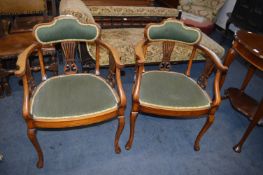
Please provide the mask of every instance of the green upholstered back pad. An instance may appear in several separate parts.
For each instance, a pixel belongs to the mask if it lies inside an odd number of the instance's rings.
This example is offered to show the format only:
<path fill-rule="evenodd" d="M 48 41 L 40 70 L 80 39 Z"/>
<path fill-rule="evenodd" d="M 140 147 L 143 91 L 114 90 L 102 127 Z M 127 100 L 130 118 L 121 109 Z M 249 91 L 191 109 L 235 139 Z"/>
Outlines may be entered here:
<path fill-rule="evenodd" d="M 200 31 L 197 30 L 197 29 L 186 27 L 180 22 L 179 21 L 171 20 L 173 21 L 168 21 L 163 24 L 153 25 L 148 28 L 147 34 L 148 39 L 152 41 L 167 40 L 178 41 L 190 44 L 194 44 L 200 41 L 201 37 Z"/>
<path fill-rule="evenodd" d="M 99 35 L 99 30 L 97 26 L 93 24 L 82 24 L 74 18 L 70 18 L 66 17 L 67 18 L 60 18 L 56 20 L 51 24 L 47 24 L 39 25 L 35 30 L 35 34 L 36 38 L 40 43 L 44 44 L 61 42 L 62 41 L 85 41 L 87 42 L 96 40 Z"/>

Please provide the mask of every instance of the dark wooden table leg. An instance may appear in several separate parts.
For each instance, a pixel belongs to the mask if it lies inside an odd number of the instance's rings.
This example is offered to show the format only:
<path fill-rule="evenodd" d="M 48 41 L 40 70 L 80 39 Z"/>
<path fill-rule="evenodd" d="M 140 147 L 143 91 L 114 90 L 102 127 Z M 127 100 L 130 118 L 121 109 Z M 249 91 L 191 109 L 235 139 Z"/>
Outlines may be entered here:
<path fill-rule="evenodd" d="M 3 79 L 3 89 L 6 95 L 9 96 L 10 96 L 12 92 L 11 89 L 9 82 L 9 77 L 8 76 L 4 78 Z"/>
<path fill-rule="evenodd" d="M 5 72 L 5 69 L 1 69 L 1 65 L 2 66 L 0 62 L 0 98 L 4 97 L 4 93 L 6 92 L 6 95 L 11 95 L 11 89 L 9 83 L 9 74 L 6 70 Z"/>
<path fill-rule="evenodd" d="M 256 69 L 253 65 L 250 65 L 248 71 L 242 84 L 240 90 L 241 92 L 245 92 L 244 91 L 252 77 L 253 77 L 253 75 Z"/>
<path fill-rule="evenodd" d="M 263 99 L 261 99 L 261 101 L 255 114 L 252 120 L 244 134 L 238 144 L 233 147 L 233 150 L 238 153 L 240 153 L 242 149 L 243 143 L 244 143 L 251 132 L 257 124 L 260 119 L 262 118 L 263 114 Z"/>
<path fill-rule="evenodd" d="M 1 79 L 0 80 L 0 98 L 3 98 L 4 96 L 4 92 L 3 83 Z"/>

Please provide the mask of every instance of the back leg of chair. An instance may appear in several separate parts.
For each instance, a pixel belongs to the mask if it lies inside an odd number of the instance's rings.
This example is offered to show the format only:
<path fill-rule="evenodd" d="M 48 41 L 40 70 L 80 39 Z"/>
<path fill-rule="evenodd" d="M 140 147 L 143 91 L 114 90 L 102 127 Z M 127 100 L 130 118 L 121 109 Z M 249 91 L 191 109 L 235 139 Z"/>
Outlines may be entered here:
<path fill-rule="evenodd" d="M 214 111 L 212 114 L 211 112 L 207 118 L 206 122 L 201 130 L 198 135 L 195 141 L 194 145 L 194 149 L 195 151 L 199 151 L 200 150 L 200 146 L 199 143 L 202 137 L 212 124 L 214 120 Z"/>
<path fill-rule="evenodd" d="M 3 84 L 0 78 L 0 98 L 3 98 L 4 96 L 4 91 Z"/>
<path fill-rule="evenodd" d="M 121 149 L 119 145 L 119 140 L 125 124 L 125 117 L 123 116 L 119 116 L 118 122 L 119 120 L 118 127 L 118 128 L 116 132 L 114 144 L 115 148 L 115 151 L 117 154 L 121 152 Z"/>
<path fill-rule="evenodd" d="M 12 92 L 9 84 L 9 77 L 5 77 L 7 78 L 4 78 L 3 85 L 3 89 L 8 97 L 9 96 L 10 96 Z"/>
<path fill-rule="evenodd" d="M 37 166 L 39 168 L 43 168 L 44 161 L 43 158 L 43 154 L 40 146 L 37 139 L 36 134 L 36 130 L 35 128 L 31 129 L 29 127 L 27 132 L 28 136 L 28 137 L 33 145 L 38 155 L 38 159 L 36 167 Z"/>
<path fill-rule="evenodd" d="M 127 141 L 125 148 L 127 149 L 125 150 L 129 150 L 131 149 L 134 138 L 135 124 L 138 114 L 138 112 L 136 112 L 132 111 L 130 114 L 130 134 L 128 142 Z"/>

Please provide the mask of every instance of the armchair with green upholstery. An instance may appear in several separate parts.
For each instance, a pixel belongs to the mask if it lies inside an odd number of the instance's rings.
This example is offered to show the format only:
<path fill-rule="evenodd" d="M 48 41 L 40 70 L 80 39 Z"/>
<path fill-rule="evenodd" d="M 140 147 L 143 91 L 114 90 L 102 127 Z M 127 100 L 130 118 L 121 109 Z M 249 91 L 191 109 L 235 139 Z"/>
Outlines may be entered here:
<path fill-rule="evenodd" d="M 225 0 L 180 0 L 179 3 L 178 9 L 186 12 L 191 13 L 195 15 L 204 17 L 210 21 L 215 22 L 218 11 L 221 9 L 224 4 Z"/>
<path fill-rule="evenodd" d="M 200 149 L 199 143 L 202 137 L 214 121 L 215 113 L 219 106 L 221 101 L 219 86 L 219 82 L 221 73 L 227 71 L 226 67 L 222 65 L 221 61 L 217 55 L 206 47 L 200 44 L 201 36 L 202 36 L 200 30 L 195 28 L 186 27 L 182 22 L 175 19 L 168 19 L 159 24 L 149 24 L 145 29 L 145 35 L 143 40 L 137 44 L 135 49 L 136 55 L 136 78 L 133 86 L 132 97 L 132 109 L 130 115 L 130 136 L 125 149 L 130 149 L 132 145 L 134 138 L 135 121 L 139 113 L 153 114 L 157 116 L 188 118 L 199 118 L 203 115 L 208 115 L 207 120 L 197 137 L 195 141 L 194 148 L 196 151 Z M 214 80 L 214 92 L 212 98 L 210 98 L 209 93 L 202 89 L 194 79 L 190 77 L 193 60 L 197 53 L 197 49 L 202 50 L 205 54 L 205 58 L 211 61 L 216 68 L 216 74 Z M 185 73 L 176 72 L 171 68 L 170 57 L 171 52 L 177 44 L 181 44 L 193 46 L 192 52 L 187 65 Z M 144 67 L 146 52 L 150 45 L 157 42 L 161 42 L 163 45 L 163 55 L 160 70 L 154 70 L 146 71 L 147 67 Z"/>
<path fill-rule="evenodd" d="M 55 18 L 52 22 L 36 25 L 32 31 L 37 41 L 31 45 L 20 54 L 17 62 L 18 70 L 14 73 L 23 80 L 24 93 L 23 104 L 23 116 L 27 124 L 27 134 L 35 149 L 38 155 L 37 168 L 43 168 L 43 154 L 36 136 L 36 129 L 55 128 L 68 128 L 80 126 L 84 126 L 105 121 L 114 118 L 118 116 L 119 123 L 114 142 L 116 154 L 121 152 L 118 142 L 124 126 L 124 112 L 126 104 L 126 98 L 122 86 L 120 75 L 120 70 L 122 66 L 119 59 L 119 55 L 116 50 L 104 42 L 100 38 L 100 27 L 95 23 L 85 24 L 80 22 L 74 17 L 68 15 Z M 49 44 L 61 44 L 65 59 L 64 74 L 48 78 L 45 69 L 41 48 Z M 97 49 L 96 62 L 96 69 L 95 74 L 87 73 L 76 74 L 79 72 L 75 59 L 76 46 L 80 42 L 95 43 Z M 37 87 L 32 75 L 29 62 L 29 57 L 36 52 L 39 58 L 42 81 Z M 99 64 L 101 48 L 107 49 L 110 61 L 109 72 L 107 80 L 100 76 L 100 68 Z"/>

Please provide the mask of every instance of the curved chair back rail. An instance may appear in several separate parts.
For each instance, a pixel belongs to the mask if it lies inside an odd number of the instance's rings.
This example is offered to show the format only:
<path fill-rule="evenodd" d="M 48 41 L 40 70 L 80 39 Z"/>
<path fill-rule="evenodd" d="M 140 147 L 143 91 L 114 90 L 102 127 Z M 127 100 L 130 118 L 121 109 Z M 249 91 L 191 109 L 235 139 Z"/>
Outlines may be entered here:
<path fill-rule="evenodd" d="M 100 34 L 100 27 L 96 24 L 85 24 L 81 23 L 73 17 L 68 15 L 67 16 L 63 16 L 63 18 L 55 18 L 55 19 L 52 23 L 40 24 L 35 26 L 33 30 L 34 31 L 34 35 L 39 43 L 44 44 L 50 44 L 57 43 L 65 41 L 92 42 L 99 38 Z"/>
<path fill-rule="evenodd" d="M 207 115 L 207 120 L 203 127 L 196 138 L 194 145 L 194 148 L 197 152 L 200 148 L 199 143 L 202 137 L 214 121 L 215 113 L 221 102 L 219 83 L 221 73 L 228 69 L 222 65 L 221 61 L 215 53 L 200 44 L 201 34 L 199 30 L 194 28 L 184 26 L 183 23 L 175 19 L 170 18 L 160 23 L 154 24 L 149 24 L 145 29 L 145 35 L 142 41 L 137 44 L 135 48 L 136 56 L 136 73 L 132 95 L 132 108 L 130 114 L 130 136 L 125 149 L 130 149 L 132 145 L 134 137 L 136 119 L 139 113 L 143 113 L 169 117 L 194 118 L 198 118 L 202 115 Z M 177 44 L 192 45 L 192 50 L 185 73 L 177 72 L 172 69 L 170 62 L 171 53 L 176 45 Z M 147 71 L 144 66 L 146 53 L 149 46 L 155 42 L 161 42 L 163 46 L 163 58 L 158 70 Z M 190 77 L 191 73 L 191 68 L 198 49 L 204 52 L 206 59 L 205 69 L 197 81 Z M 214 77 L 213 98 L 210 98 L 210 93 L 206 92 L 205 89 L 206 84 L 202 81 L 207 81 L 214 67 L 216 68 L 216 74 Z"/>
<path fill-rule="evenodd" d="M 40 128 L 67 128 L 88 125 L 106 121 L 110 119 L 118 117 L 119 122 L 114 141 L 115 152 L 120 153 L 119 139 L 124 127 L 124 112 L 126 105 L 126 97 L 122 85 L 120 69 L 122 66 L 119 55 L 115 49 L 100 39 L 100 28 L 96 23 L 85 24 L 78 21 L 75 17 L 69 16 L 59 16 L 49 23 L 38 24 L 34 28 L 33 33 L 38 42 L 33 43 L 19 55 L 17 63 L 17 68 L 15 75 L 22 78 L 24 91 L 23 106 L 23 116 L 27 124 L 28 130 L 27 134 L 35 149 L 38 155 L 37 167 L 42 168 L 44 164 L 43 155 L 41 148 L 37 140 L 36 134 L 36 130 Z M 46 69 L 42 49 L 47 45 L 60 43 L 65 60 L 64 73 L 67 75 L 61 75 L 49 78 L 46 73 Z M 76 74 L 79 73 L 75 59 L 78 44 L 81 42 L 92 42 L 96 44 L 96 68 L 95 75 L 88 73 Z M 110 63 L 107 79 L 101 77 L 99 72 L 100 46 L 108 50 Z M 32 69 L 30 63 L 30 58 L 33 54 L 38 56 L 41 71 L 42 81 L 38 86 L 35 82 L 31 73 Z"/>
<path fill-rule="evenodd" d="M 199 43 L 201 39 L 201 33 L 199 29 L 197 28 L 188 27 L 183 24 L 183 22 L 173 19 L 169 18 L 171 19 L 164 20 L 161 24 L 150 24 L 146 27 L 145 38 L 146 38 L 150 41 L 172 41 L 181 42 L 186 44 L 193 45 Z"/>

